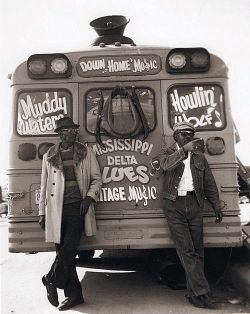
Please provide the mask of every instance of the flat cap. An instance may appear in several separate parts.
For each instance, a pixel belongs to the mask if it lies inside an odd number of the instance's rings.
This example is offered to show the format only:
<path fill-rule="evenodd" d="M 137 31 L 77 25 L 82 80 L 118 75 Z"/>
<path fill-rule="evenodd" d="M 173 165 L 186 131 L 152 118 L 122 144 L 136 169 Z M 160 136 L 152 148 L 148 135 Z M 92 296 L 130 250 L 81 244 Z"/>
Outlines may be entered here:
<path fill-rule="evenodd" d="M 176 131 L 185 130 L 190 130 L 194 132 L 195 134 L 195 128 L 193 124 L 189 122 L 185 121 L 180 121 L 182 122 L 177 122 L 173 127 L 174 134 Z"/>

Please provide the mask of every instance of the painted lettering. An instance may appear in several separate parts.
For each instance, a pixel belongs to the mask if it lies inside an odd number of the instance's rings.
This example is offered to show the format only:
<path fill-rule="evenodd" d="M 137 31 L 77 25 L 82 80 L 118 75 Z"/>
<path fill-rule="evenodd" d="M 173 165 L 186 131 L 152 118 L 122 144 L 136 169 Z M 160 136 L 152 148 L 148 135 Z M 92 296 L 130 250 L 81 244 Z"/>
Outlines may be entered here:
<path fill-rule="evenodd" d="M 148 60 L 144 58 L 145 59 L 134 59 L 133 62 L 134 69 L 133 72 L 148 72 L 153 69 L 157 69 L 157 64 L 156 60 Z"/>
<path fill-rule="evenodd" d="M 195 126 L 193 127 L 200 127 L 210 125 L 212 125 L 213 118 L 211 114 L 203 114 L 199 117 L 193 116 L 187 117 L 186 114 L 183 113 L 181 116 L 176 116 L 174 122 L 186 121 L 191 123 Z M 215 123 L 215 126 L 218 127 L 218 124 Z M 221 127 L 221 120 L 219 124 Z"/>
<path fill-rule="evenodd" d="M 117 187 L 111 188 L 103 187 L 101 190 L 100 194 L 99 201 L 109 202 L 118 201 L 126 201 L 125 188 L 121 186 L 122 187 Z"/>
<path fill-rule="evenodd" d="M 135 201 L 137 204 L 139 201 L 143 201 L 143 206 L 147 206 L 148 204 L 148 200 L 149 200 L 153 199 L 154 201 L 157 197 L 156 192 L 156 187 L 152 186 L 145 186 L 143 185 L 138 187 L 134 186 L 129 186 L 129 193 L 128 200 L 131 201 Z"/>
<path fill-rule="evenodd" d="M 99 201 L 102 202 L 107 202 L 124 201 L 128 200 L 128 201 L 137 203 L 141 201 L 142 201 L 143 206 L 147 206 L 149 200 L 156 200 L 157 198 L 157 191 L 155 186 L 147 186 L 144 185 L 140 186 L 128 186 L 127 195 L 126 194 L 125 187 L 122 186 L 118 187 L 108 188 L 110 187 L 102 187 L 100 194 Z"/>
<path fill-rule="evenodd" d="M 193 123 L 195 127 L 214 127 L 218 128 L 222 127 L 223 123 L 223 117 L 220 111 L 223 111 L 223 107 L 221 105 L 223 101 L 223 94 L 220 87 L 212 86 L 205 86 L 201 86 L 183 87 L 175 88 L 169 93 L 172 109 L 173 123 L 183 121 L 187 121 Z"/>
<path fill-rule="evenodd" d="M 39 117 L 37 120 L 33 120 L 29 119 L 27 121 L 23 120 L 20 118 L 18 118 L 17 127 L 18 134 L 25 135 L 34 135 L 41 134 L 47 131 L 51 131 L 55 129 L 56 128 L 55 121 L 65 116 L 62 114 L 58 114 L 60 115 L 43 118 Z"/>
<path fill-rule="evenodd" d="M 204 90 L 204 88 L 202 87 L 197 87 L 196 85 L 193 92 L 185 95 L 179 96 L 178 91 L 176 88 L 171 94 L 170 92 L 171 103 L 174 108 L 175 111 L 181 113 L 189 109 L 192 109 L 200 107 L 211 106 L 215 107 L 217 105 L 214 101 L 214 90 L 212 89 Z"/>
<path fill-rule="evenodd" d="M 140 165 L 136 167 L 131 166 L 123 167 L 118 167 L 116 166 L 112 168 L 108 166 L 103 167 L 102 178 L 104 184 L 106 184 L 112 182 L 119 182 L 125 179 L 126 178 L 131 182 L 139 181 L 140 183 L 145 184 L 149 182 L 148 169 L 145 165 Z"/>
<path fill-rule="evenodd" d="M 107 165 L 111 166 L 114 165 L 130 165 L 137 164 L 137 162 L 134 156 L 132 155 L 133 156 L 127 155 L 129 156 L 107 156 Z"/>
<path fill-rule="evenodd" d="M 46 114 L 49 114 L 61 111 L 66 115 L 67 113 L 67 108 L 66 97 L 58 97 L 58 96 L 57 92 L 54 92 L 54 98 L 50 99 L 48 93 L 44 94 L 46 99 L 42 102 L 37 102 L 39 103 L 32 102 L 31 96 L 27 95 L 26 101 L 25 99 L 20 99 L 19 104 L 20 109 L 22 109 L 23 113 L 21 116 L 22 119 L 26 120 L 32 117 L 33 118 L 37 118 L 38 116 L 42 116 Z M 35 101 L 35 96 L 34 99 Z"/>
<path fill-rule="evenodd" d="M 108 71 L 111 72 L 120 72 L 127 71 L 131 70 L 129 60 L 127 60 L 115 61 L 111 59 L 112 60 L 108 60 L 108 65 L 107 63 Z"/>
<path fill-rule="evenodd" d="M 103 59 L 99 59 L 95 60 L 91 60 L 85 61 L 80 62 L 80 66 L 82 70 L 84 73 L 90 71 L 100 70 L 105 69 L 105 60 Z"/>
<path fill-rule="evenodd" d="M 50 93 L 46 92 L 43 101 L 36 101 L 36 92 L 34 97 L 26 93 L 26 97 L 20 97 L 18 104 L 18 113 L 17 130 L 19 134 L 23 135 L 28 134 L 33 135 L 40 134 L 48 132 L 51 132 L 56 128 L 55 121 L 63 117 L 68 113 L 67 102 L 67 98 L 63 96 L 59 97 L 57 92 Z"/>
<path fill-rule="evenodd" d="M 147 155 L 148 157 L 151 153 L 153 146 L 152 142 L 151 144 L 145 141 L 143 143 L 141 140 L 137 139 L 109 139 L 105 141 L 102 142 L 106 145 L 104 149 L 98 144 L 93 145 L 93 149 L 96 153 L 97 155 L 101 155 L 118 151 L 129 151 Z"/>

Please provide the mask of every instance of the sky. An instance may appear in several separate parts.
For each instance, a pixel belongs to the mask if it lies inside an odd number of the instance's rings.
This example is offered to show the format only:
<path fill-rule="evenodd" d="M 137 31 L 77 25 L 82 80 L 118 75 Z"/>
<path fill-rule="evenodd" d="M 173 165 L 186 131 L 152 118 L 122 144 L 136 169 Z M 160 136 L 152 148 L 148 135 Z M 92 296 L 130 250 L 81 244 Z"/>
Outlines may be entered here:
<path fill-rule="evenodd" d="M 6 170 L 8 166 L 8 147 L 9 125 L 12 99 L 11 98 L 11 82 L 8 77 L 20 63 L 28 59 L 30 55 L 37 53 L 59 53 L 84 50 L 89 47 L 97 35 L 89 25 L 90 20 L 107 15 L 124 15 L 130 18 L 130 22 L 127 26 L 124 35 L 130 37 L 139 45 L 150 45 L 172 47 L 202 47 L 222 58 L 229 68 L 229 89 L 232 114 L 240 135 L 241 140 L 236 147 L 237 154 L 244 165 L 250 165 L 250 120 L 250 34 L 250 0 L 136 0 L 94 0 L 90 1 L 82 0 L 0 0 L 0 93 L 1 97 L 0 108 L 0 185 L 7 184 Z"/>

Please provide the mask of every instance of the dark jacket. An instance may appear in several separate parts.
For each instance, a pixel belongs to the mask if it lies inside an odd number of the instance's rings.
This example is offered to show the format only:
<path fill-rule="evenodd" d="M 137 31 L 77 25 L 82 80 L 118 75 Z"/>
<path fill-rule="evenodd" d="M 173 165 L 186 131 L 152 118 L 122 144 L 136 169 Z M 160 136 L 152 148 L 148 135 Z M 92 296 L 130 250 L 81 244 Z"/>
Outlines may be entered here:
<path fill-rule="evenodd" d="M 195 193 L 200 207 L 204 208 L 204 199 L 207 198 L 216 213 L 220 210 L 220 206 L 219 195 L 215 180 L 211 170 L 205 157 L 203 153 L 197 151 L 191 153 L 190 164 L 194 187 Z M 175 145 L 171 147 L 163 148 L 160 153 L 159 159 L 161 167 L 163 170 L 164 179 L 163 184 L 163 198 L 166 198 L 170 200 L 175 201 L 177 197 L 178 186 L 182 176 L 184 169 L 184 165 L 183 160 L 185 159 L 186 155 L 183 148 L 178 149 Z"/>

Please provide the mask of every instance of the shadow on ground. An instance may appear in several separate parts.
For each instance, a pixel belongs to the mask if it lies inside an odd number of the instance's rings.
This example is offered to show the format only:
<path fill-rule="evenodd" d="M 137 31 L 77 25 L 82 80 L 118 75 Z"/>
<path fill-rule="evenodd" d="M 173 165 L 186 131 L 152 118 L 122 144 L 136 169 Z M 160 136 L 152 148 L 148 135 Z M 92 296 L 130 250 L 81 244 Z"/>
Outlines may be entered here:
<path fill-rule="evenodd" d="M 153 278 L 160 283 L 168 286 L 173 289 L 177 290 L 186 288 L 185 283 L 185 274 L 175 250 L 176 249 L 156 249 L 154 250 L 110 250 L 104 251 L 98 258 L 94 258 L 88 261 L 81 262 L 83 261 L 78 260 L 78 266 L 82 266 L 92 268 L 96 268 L 105 270 L 128 271 L 144 271 L 150 273 Z M 204 262 L 205 273 L 211 285 L 227 284 L 227 272 L 232 264 L 248 259 L 248 251 L 243 247 L 240 248 L 231 248 L 205 249 L 205 264 Z"/>
<path fill-rule="evenodd" d="M 175 249 L 159 250 L 131 250 L 127 251 L 123 250 L 105 251 L 98 258 L 94 258 L 88 261 L 83 262 L 78 259 L 77 266 L 81 266 L 89 269 L 86 274 L 90 277 L 90 272 L 97 271 L 104 281 L 113 280 L 122 280 L 124 290 L 124 284 L 132 278 L 137 282 L 142 280 L 141 284 L 148 285 L 144 280 L 151 282 L 152 287 L 158 287 L 157 294 L 165 286 L 169 291 L 182 290 L 186 289 L 184 272 L 177 255 Z M 228 279 L 228 272 L 233 264 L 248 258 L 245 248 L 232 248 L 205 249 L 205 273 L 211 286 L 213 299 L 220 307 L 230 303 L 241 305 L 244 309 L 244 313 L 250 313 L 249 306 L 249 302 L 236 291 Z M 119 295 L 119 283 L 117 282 L 116 288 Z M 182 291 L 182 296 L 186 291 Z M 138 276 L 145 279 L 137 278 Z"/>

